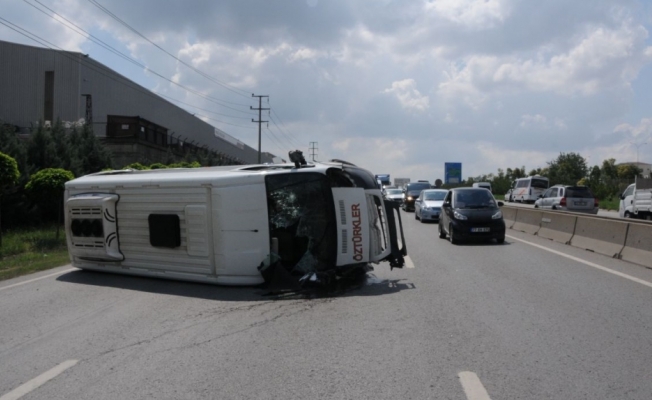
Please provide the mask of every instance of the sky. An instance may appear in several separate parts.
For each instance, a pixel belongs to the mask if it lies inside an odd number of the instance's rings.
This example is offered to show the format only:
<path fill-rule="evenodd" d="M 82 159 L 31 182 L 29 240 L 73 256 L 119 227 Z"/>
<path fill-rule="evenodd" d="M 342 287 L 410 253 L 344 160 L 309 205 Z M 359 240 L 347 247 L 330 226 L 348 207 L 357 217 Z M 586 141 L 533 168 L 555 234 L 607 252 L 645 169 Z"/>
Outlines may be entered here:
<path fill-rule="evenodd" d="M 637 161 L 652 163 L 652 0 L 630 0 L 394 0 L 137 0 L 0 0 L 0 40 L 82 52 L 187 110 L 255 149 L 258 145 L 258 116 L 258 96 L 262 96 L 263 114 L 262 149 L 287 159 L 288 150 L 301 149 L 309 160 L 344 159 L 378 174 L 433 181 L 444 178 L 444 162 L 461 162 L 464 179 L 520 166 L 530 170 L 543 167 L 563 153 L 580 153 L 591 167 L 611 157 L 618 162 Z"/>

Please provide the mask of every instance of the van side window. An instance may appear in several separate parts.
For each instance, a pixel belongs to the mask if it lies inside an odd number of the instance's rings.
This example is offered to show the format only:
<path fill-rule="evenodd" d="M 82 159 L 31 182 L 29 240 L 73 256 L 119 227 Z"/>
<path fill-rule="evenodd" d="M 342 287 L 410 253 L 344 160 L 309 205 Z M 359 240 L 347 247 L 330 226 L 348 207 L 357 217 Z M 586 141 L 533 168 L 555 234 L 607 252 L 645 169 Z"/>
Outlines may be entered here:
<path fill-rule="evenodd" d="M 550 195 L 547 197 L 558 197 L 558 188 L 551 188 L 550 191 Z"/>

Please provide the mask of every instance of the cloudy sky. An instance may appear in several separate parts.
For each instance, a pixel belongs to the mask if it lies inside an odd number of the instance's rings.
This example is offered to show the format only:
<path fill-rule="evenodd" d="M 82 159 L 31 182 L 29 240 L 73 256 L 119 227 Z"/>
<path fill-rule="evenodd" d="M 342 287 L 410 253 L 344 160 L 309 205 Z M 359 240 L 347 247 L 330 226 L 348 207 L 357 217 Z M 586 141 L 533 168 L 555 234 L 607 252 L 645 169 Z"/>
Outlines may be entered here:
<path fill-rule="evenodd" d="M 19 33 L 20 29 L 47 41 L 49 47 L 82 52 L 177 104 L 256 149 L 258 132 L 250 106 L 259 106 L 251 94 L 270 96 L 262 101 L 269 127 L 263 129 L 263 150 L 286 157 L 289 149 L 298 148 L 310 155 L 310 142 L 316 142 L 317 159 L 346 159 L 377 173 L 432 181 L 443 176 L 444 162 L 462 162 L 464 178 L 511 167 L 541 168 L 561 152 L 579 152 L 592 166 L 612 157 L 619 162 L 637 160 L 652 163 L 652 0 L 545 0 L 200 0 L 0 0 L 0 40 L 44 46 Z"/>

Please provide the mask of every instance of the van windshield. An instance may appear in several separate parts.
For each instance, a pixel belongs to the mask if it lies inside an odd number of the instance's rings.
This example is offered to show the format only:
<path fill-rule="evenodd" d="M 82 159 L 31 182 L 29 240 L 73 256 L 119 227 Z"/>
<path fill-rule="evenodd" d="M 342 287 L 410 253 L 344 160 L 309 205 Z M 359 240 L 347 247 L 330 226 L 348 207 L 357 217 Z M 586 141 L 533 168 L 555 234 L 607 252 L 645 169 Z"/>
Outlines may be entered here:
<path fill-rule="evenodd" d="M 319 173 L 292 173 L 288 174 L 268 175 L 265 179 L 267 194 L 269 226 L 271 240 L 278 243 L 278 256 L 282 265 L 289 271 L 304 274 L 308 272 L 321 271 L 331 268 L 336 264 L 337 250 L 337 237 L 333 199 L 331 188 L 328 178 L 324 175 Z"/>

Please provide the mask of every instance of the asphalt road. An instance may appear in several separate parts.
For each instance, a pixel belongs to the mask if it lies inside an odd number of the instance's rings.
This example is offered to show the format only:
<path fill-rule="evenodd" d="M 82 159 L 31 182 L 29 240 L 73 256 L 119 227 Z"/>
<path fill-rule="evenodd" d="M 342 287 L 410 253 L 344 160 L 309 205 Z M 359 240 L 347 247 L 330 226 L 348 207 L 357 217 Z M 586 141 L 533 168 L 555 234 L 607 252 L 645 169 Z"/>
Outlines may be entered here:
<path fill-rule="evenodd" d="M 388 265 L 378 265 L 363 287 L 332 297 L 312 299 L 269 299 L 260 288 L 233 288 L 87 272 L 63 268 L 0 283 L 0 400 L 27 399 L 470 399 L 650 399 L 652 391 L 650 360 L 652 355 L 652 270 L 509 230 L 505 245 L 480 243 L 455 246 L 438 238 L 436 224 L 420 224 L 411 213 L 401 213 L 413 268 L 390 271 Z"/>

